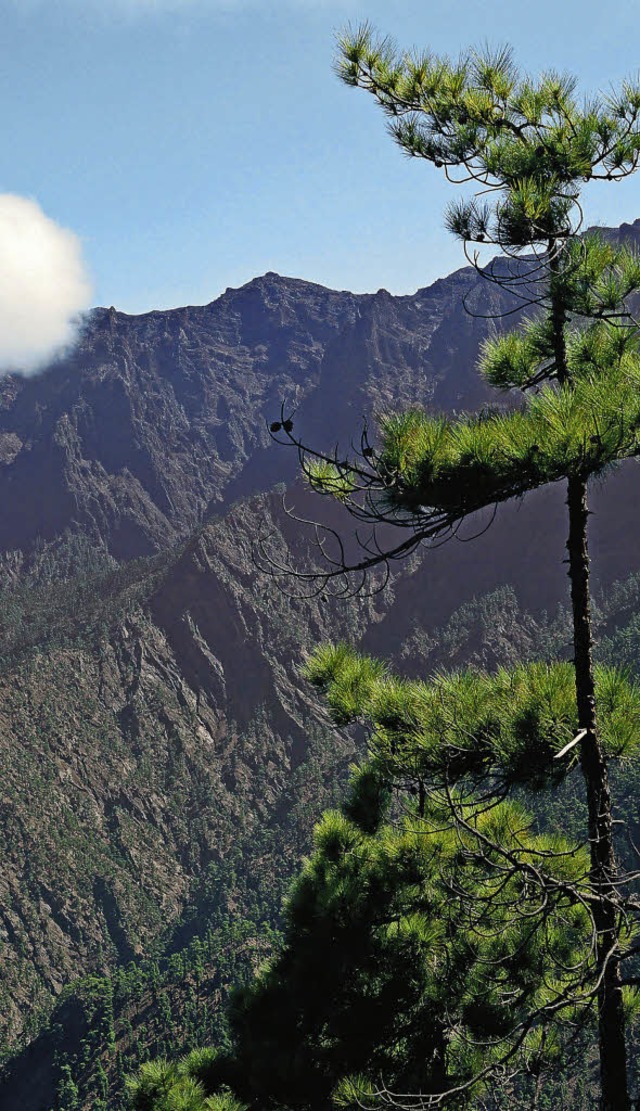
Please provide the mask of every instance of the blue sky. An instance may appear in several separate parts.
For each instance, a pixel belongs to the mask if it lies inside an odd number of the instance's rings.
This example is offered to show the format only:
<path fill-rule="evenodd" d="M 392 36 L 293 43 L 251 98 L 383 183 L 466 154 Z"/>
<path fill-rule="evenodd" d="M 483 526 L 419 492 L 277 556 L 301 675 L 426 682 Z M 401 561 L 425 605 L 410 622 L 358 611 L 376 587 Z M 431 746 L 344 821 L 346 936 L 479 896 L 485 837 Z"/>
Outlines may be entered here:
<path fill-rule="evenodd" d="M 482 41 L 513 43 L 518 61 L 531 72 L 555 67 L 577 73 L 586 92 L 637 73 L 639 37 L 635 4 L 546 0 L 526 4 L 472 0 L 373 2 L 335 0 L 3 0 L 0 93 L 5 110 L 0 167 L 0 191 L 36 200 L 48 217 L 79 235 L 93 285 L 93 301 L 133 312 L 206 301 L 268 270 L 357 291 L 411 292 L 462 264 L 460 247 L 442 228 L 442 212 L 453 192 L 429 165 L 404 158 L 385 133 L 384 121 L 368 96 L 341 86 L 331 71 L 334 33 L 346 24 L 366 18 L 407 46 L 427 46 L 450 54 Z M 587 193 L 588 221 L 614 224 L 640 216 L 640 178 Z"/>

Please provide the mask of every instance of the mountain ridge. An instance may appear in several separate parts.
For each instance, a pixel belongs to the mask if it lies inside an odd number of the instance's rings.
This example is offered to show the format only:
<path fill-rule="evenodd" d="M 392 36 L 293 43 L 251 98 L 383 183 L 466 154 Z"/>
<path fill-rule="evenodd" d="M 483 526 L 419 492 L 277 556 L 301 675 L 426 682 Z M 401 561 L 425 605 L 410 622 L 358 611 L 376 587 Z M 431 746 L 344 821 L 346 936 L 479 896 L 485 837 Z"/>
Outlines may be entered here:
<path fill-rule="evenodd" d="M 302 439 L 321 446 L 348 445 L 364 421 L 389 408 L 425 402 L 449 411 L 480 406 L 495 396 L 474 374 L 476 351 L 507 298 L 467 266 L 411 295 L 352 294 L 268 273 L 208 304 L 131 316 L 98 308 L 75 350 L 40 377 L 0 381 L 0 594 L 0 748 L 8 773 L 0 805 L 0 830 L 5 866 L 0 885 L 0 942 L 4 968 L 1 996 L 11 1047 L 34 1036 L 33 1001 L 48 1009 L 78 977 L 99 977 L 164 949 L 168 934 L 182 936 L 223 905 L 234 915 L 249 914 L 251 900 L 239 881 L 193 909 L 211 867 L 224 868 L 238 845 L 248 868 L 275 874 L 308 850 L 311 826 L 320 809 L 336 798 L 357 744 L 335 730 L 299 675 L 303 652 L 319 640 L 342 635 L 410 671 L 444 662 L 432 638 L 459 607 L 495 597 L 482 620 L 493 622 L 499 589 L 512 590 L 502 640 L 534 626 L 562 646 L 554 621 L 565 597 L 563 492 L 557 487 L 500 510 L 496 523 L 475 544 L 456 544 L 413 559 L 380 597 L 348 602 L 292 599 L 256 570 L 255 541 L 270 531 L 277 549 L 300 567 L 315 556 L 313 538 L 283 513 L 278 482 L 304 517 L 327 511 L 327 505 L 293 483 L 298 457 L 272 444 L 267 425 L 287 403 Z M 640 520 L 629 510 L 636 483 L 632 464 L 594 493 L 593 548 L 601 588 L 638 570 Z M 28 1096 L 35 1058 L 27 1053 L 11 1065 L 1 1097 L 32 1111 L 52 1105 L 55 1065 L 42 1066 L 42 1088 Z M 454 650 L 462 663 L 480 649 L 491 661 L 501 657 L 485 627 L 481 649 L 468 637 Z M 558 556 L 540 571 L 537 550 L 543 545 Z M 53 1061 L 60 1044 L 44 1038 Z M 625 235 L 640 239 L 640 220 Z M 108 1064 L 104 1044 L 95 1059 Z"/>

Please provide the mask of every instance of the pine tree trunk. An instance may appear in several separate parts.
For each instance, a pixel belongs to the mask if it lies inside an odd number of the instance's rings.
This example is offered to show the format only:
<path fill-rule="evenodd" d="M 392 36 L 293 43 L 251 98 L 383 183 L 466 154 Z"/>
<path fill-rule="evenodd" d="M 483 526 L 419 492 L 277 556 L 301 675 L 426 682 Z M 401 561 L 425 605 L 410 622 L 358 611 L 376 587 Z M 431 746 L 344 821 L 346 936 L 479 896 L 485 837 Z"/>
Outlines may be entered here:
<path fill-rule="evenodd" d="M 630 1101 L 628 1091 L 624 1018 L 620 966 L 617 950 L 618 934 L 618 915 L 616 909 L 616 881 L 618 874 L 614 850 L 611 802 L 606 759 L 598 738 L 594 684 L 587 533 L 588 510 L 586 478 L 575 477 L 568 480 L 569 535 L 567 544 L 573 620 L 578 727 L 587 731 L 581 742 L 581 766 L 586 786 L 591 864 L 590 869 L 591 891 L 597 896 L 592 908 L 597 935 L 597 966 L 601 982 L 598 994 L 598 1018 L 602 1111 L 629 1111 Z"/>
<path fill-rule="evenodd" d="M 612 810 L 606 758 L 598 737 L 593 659 L 593 646 L 587 529 L 589 515 L 586 477 L 577 476 L 568 479 L 567 498 L 569 529 L 567 544 L 573 623 L 575 681 L 579 730 L 587 730 L 580 744 L 580 761 L 586 788 L 590 853 L 590 888 L 596 898 L 591 908 L 597 935 L 597 968 L 600 984 L 598 995 L 598 1025 L 602 1111 L 629 1111 L 631 1105 L 628 1089 L 624 1015 L 618 942 L 618 917 L 616 906 L 618 870 L 614 852 Z M 563 281 L 556 243 L 552 240 L 549 245 L 550 290 L 556 372 L 560 386 L 570 382 L 567 361 L 565 330 L 567 320 L 562 289 Z"/>

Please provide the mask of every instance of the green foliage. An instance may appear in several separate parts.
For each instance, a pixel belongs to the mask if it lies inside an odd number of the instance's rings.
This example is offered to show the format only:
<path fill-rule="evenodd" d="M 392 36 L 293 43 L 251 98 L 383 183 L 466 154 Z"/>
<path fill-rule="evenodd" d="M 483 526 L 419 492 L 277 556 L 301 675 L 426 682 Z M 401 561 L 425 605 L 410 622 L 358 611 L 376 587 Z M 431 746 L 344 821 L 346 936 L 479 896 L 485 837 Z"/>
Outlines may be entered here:
<path fill-rule="evenodd" d="M 267 809 L 263 801 L 273 795 L 273 765 L 262 760 L 269 721 L 262 717 L 254 724 L 255 733 L 235 732 L 237 767 L 250 760 L 250 786 L 260 803 L 258 808 L 237 793 L 237 819 L 229 816 L 225 797 L 212 808 L 221 811 L 214 852 L 191 885 L 188 904 L 180 920 L 151 917 L 156 908 L 144 894 L 138 869 L 122 930 L 140 929 L 144 946 L 144 957 L 116 964 L 116 954 L 106 953 L 98 967 L 111 968 L 110 975 L 88 977 L 67 985 L 53 1012 L 50 1000 L 32 1013 L 28 1041 L 38 1038 L 38 1058 L 50 1068 L 54 1086 L 63 1066 L 69 1069 L 84 1110 L 103 1100 L 111 1111 L 125 1110 L 124 1079 L 150 1057 L 180 1054 L 211 1044 L 223 1049 L 228 1043 L 226 1000 L 231 989 L 250 980 L 256 967 L 278 945 L 282 902 L 301 855 L 309 850 L 313 824 L 324 808 L 338 801 L 355 748 L 349 739 L 326 747 L 324 731 L 311 722 L 303 760 L 287 776 L 277 800 Z M 125 891 L 126 873 L 109 869 L 110 857 L 96 855 L 96 844 L 80 821 L 77 827 L 59 829 L 64 857 L 81 858 L 87 866 L 99 866 Z M 187 849 L 200 833 L 196 815 L 208 807 L 204 766 L 196 777 L 194 803 L 177 809 L 175 821 L 188 823 L 181 842 Z M 69 677 L 49 662 L 46 668 L 52 699 L 60 699 L 65 729 L 76 705 L 65 684 Z M 7 1069 L 2 1077 L 3 1095 L 10 1089 L 12 1074 L 25 1075 L 30 1068 L 29 1050 L 18 1057 L 15 1046 L 9 1047 Z M 41 893 L 41 876 L 52 874 L 50 851 L 36 857 L 37 844 L 31 857 L 36 897 Z M 146 787 L 164 792 L 163 770 L 157 761 L 145 767 Z M 144 864 L 142 834 L 150 825 L 136 822 L 131 832 L 134 861 Z M 109 733 L 104 758 L 117 762 L 117 782 L 121 783 L 122 769 L 116 735 Z M 148 732 L 135 738 L 138 745 L 155 726 L 153 713 L 170 713 L 170 707 L 150 705 L 145 726 Z M 172 797 L 184 798 L 185 774 L 172 778 Z M 93 705 L 83 687 L 79 692 L 87 718 L 94 718 Z M 12 772 L 28 740 L 26 730 L 20 729 L 23 741 L 12 758 Z M 234 832 L 230 841 L 224 831 L 232 821 Z M 50 710 L 48 701 L 39 716 L 44 721 Z M 149 847 L 155 856 L 159 850 L 155 837 Z M 34 742 L 42 750 L 47 741 L 38 736 Z M 202 1083 L 204 1072 L 194 1075 Z M 24 690 L 23 681 L 14 688 Z"/>
<path fill-rule="evenodd" d="M 232 951 L 241 953 L 245 937 L 248 955 L 254 950 L 250 923 L 244 932 L 232 927 L 238 911 L 230 909 L 226 931 L 191 953 L 180 949 L 153 969 L 135 965 L 121 970 L 114 982 L 114 1005 L 120 1054 L 126 1037 L 140 1045 L 141 1031 L 138 1025 L 135 1038 L 126 1033 L 126 1024 L 120 1016 L 127 1013 L 135 1021 L 136 1010 L 143 1009 L 146 1016 L 144 1030 L 145 1053 L 156 1054 L 164 1038 L 170 1054 L 208 1040 L 222 1046 L 227 1042 L 222 1010 L 208 1001 L 220 991 L 220 982 L 205 971 L 198 997 L 199 1008 L 191 1008 L 178 993 L 180 983 L 188 983 L 198 967 L 210 968 L 212 961 L 228 981 L 240 982 L 247 977 L 231 958 Z M 229 902 L 255 921 L 263 914 L 277 921 L 281 891 L 294 861 L 270 856 L 269 837 L 241 847 L 226 863 L 212 866 L 199 895 L 200 907 L 198 919 L 184 925 L 183 939 L 219 920 L 216 909 Z M 367 835 L 375 835 L 388 818 L 392 796 L 384 762 L 373 760 L 354 769 L 343 810 L 350 822 Z M 634 578 L 609 590 L 598 603 L 599 618 L 612 637 L 634 618 L 639 602 L 638 584 Z M 584 817 L 582 804 L 565 791 L 554 809 L 547 807 L 547 796 L 535 796 L 539 828 L 563 828 L 579 837 Z M 345 645 L 336 648 L 326 645 L 314 652 L 310 665 L 320 683 L 324 675 L 335 680 L 348 666 L 354 666 L 353 650 Z M 461 656 L 473 654 L 475 641 L 467 641 L 469 621 L 476 621 L 474 613 L 460 612 L 458 624 L 437 633 L 434 653 L 448 659 L 455 644 Z M 204 1050 L 190 1057 L 200 1063 L 191 1072 L 208 1093 L 216 1088 L 221 1074 L 230 1083 L 234 1077 L 218 1070 L 226 1065 L 218 1050 Z M 317 805 L 325 789 L 310 767 L 302 767 L 291 789 L 291 805 L 307 809 L 314 798 Z M 629 816 L 635 815 L 637 761 L 623 761 L 616 789 Z M 492 638 L 496 629 L 496 614 L 517 603 L 508 592 L 500 591 L 496 598 L 476 607 L 488 624 L 485 636 Z M 154 990 L 170 997 L 172 1013 L 170 1024 L 161 1028 L 159 1013 L 153 1019 L 149 993 L 153 981 L 156 985 Z M 403 806 L 418 806 L 419 798 L 411 793 L 419 781 L 408 776 L 402 782 Z M 544 625 L 534 626 L 528 652 L 540 652 L 548 634 Z M 336 833 L 330 825 L 327 837 L 328 851 L 339 852 L 341 822 Z M 273 839 L 283 845 L 295 842 L 290 830 L 276 832 Z M 389 677 L 389 670 L 378 663 L 371 668 L 376 682 Z M 512 612 L 514 627 L 519 629 L 528 618 L 516 608 Z M 135 1070 L 137 1062 L 135 1052 L 124 1057 L 124 1070 Z M 323 736 L 317 739 L 318 757 L 327 750 Z M 115 1094 L 110 1095 L 109 1108 L 123 1106 Z M 586 1096 L 584 1103 L 576 1102 L 575 1108 L 592 1106 Z M 568 635 L 563 623 L 555 638 Z M 514 637 L 514 630 L 509 626 L 504 635 Z M 82 1091 L 93 1091 L 82 1079 Z M 568 780 L 569 792 L 575 785 L 575 780 Z M 353 685 L 367 686 L 361 679 Z M 267 953 L 267 946 L 257 951 Z"/>
<path fill-rule="evenodd" d="M 367 700 L 385 674 L 386 670 L 384 664 L 370 657 L 356 656 L 345 643 L 336 645 L 320 645 L 310 656 L 306 665 L 306 674 L 308 679 L 317 686 L 328 690 L 328 702 L 335 720 L 345 724 L 358 715 L 360 706 Z"/>
<path fill-rule="evenodd" d="M 372 834 L 377 832 L 389 808 L 391 800 L 391 791 L 389 785 L 381 771 L 380 767 L 371 762 L 361 767 L 354 766 L 347 796 L 343 804 L 343 811 L 346 817 L 365 833 Z"/>
<path fill-rule="evenodd" d="M 471 51 L 456 62 L 432 55 L 401 53 L 389 39 L 378 39 L 368 24 L 339 39 L 337 70 L 342 79 L 371 93 L 391 120 L 392 133 L 405 151 L 448 171 L 454 169 L 476 184 L 483 198 L 460 201 L 449 208 L 447 226 L 466 242 L 498 247 L 510 261 L 504 273 L 491 264 L 485 273 L 497 284 L 512 289 L 523 305 L 538 308 L 516 333 L 496 334 L 483 344 L 479 369 L 499 389 L 537 389 L 519 411 L 450 418 L 417 410 L 384 416 L 380 421 L 381 446 L 354 459 L 303 454 L 303 469 L 316 491 L 341 498 L 361 520 L 403 523 L 424 539 L 445 535 L 470 513 L 556 481 L 600 474 L 611 463 L 638 454 L 640 421 L 638 336 L 628 299 L 640 289 L 639 255 L 594 233 L 577 238 L 582 215 L 579 199 L 585 181 L 619 179 L 635 171 L 640 155 L 640 87 L 626 83 L 619 92 L 584 103 L 576 98 L 574 80 L 551 72 L 535 80 L 518 72 L 509 51 Z M 365 567 L 376 563 L 375 547 L 365 554 Z"/>
<path fill-rule="evenodd" d="M 416 528 L 424 521 L 443 519 L 447 526 L 480 508 L 522 495 L 538 487 L 570 477 L 598 475 L 614 462 L 636 455 L 640 449 L 640 358 L 636 332 L 601 321 L 569 334 L 565 356 L 572 379 L 559 387 L 545 383 L 520 409 L 506 413 L 491 411 L 453 419 L 419 410 L 385 416 L 380 425 L 382 444 L 374 459 L 369 457 L 365 486 L 369 491 L 365 512 L 387 513 L 392 521 L 394 512 L 415 514 Z M 487 376 L 496 386 L 526 388 L 556 374 L 548 349 L 549 318 L 526 323 L 520 333 L 512 333 L 485 342 L 482 363 Z M 345 499 L 358 496 L 359 468 L 348 463 L 309 465 L 314 490 Z"/>
<path fill-rule="evenodd" d="M 578 721 L 573 670 L 569 663 L 532 663 L 490 673 L 474 670 L 438 674 L 428 682 L 399 679 L 388 674 L 381 664 L 342 645 L 324 646 L 311 656 L 307 671 L 308 677 L 324 693 L 334 719 L 341 723 L 358 720 L 367 722 L 372 729 L 369 745 L 389 780 L 455 782 L 468 776 L 481 781 L 489 774 L 506 785 L 537 788 L 562 780 L 574 765 L 580 750 L 576 746 L 563 758 L 556 757 L 577 733 Z M 609 758 L 633 757 L 640 743 L 640 687 L 623 671 L 601 665 L 596 671 L 596 694 L 602 714 L 602 741 Z"/>
<path fill-rule="evenodd" d="M 518 1038 L 528 1059 L 535 1059 L 540 1036 L 531 1014 L 579 1014 L 589 999 L 578 987 L 589 947 L 586 911 L 566 893 L 563 883 L 580 878 L 588 866 L 584 850 L 557 837 L 535 837 L 530 831 L 531 819 L 516 803 L 500 804 L 488 812 L 466 807 L 467 831 L 452 828 L 442 807 L 432 802 L 423 810 L 394 823 L 379 824 L 374 832 L 340 812 L 327 813 L 316 831 L 316 850 L 293 889 L 288 906 L 283 951 L 236 1000 L 234 1012 L 236 1087 L 254 1106 L 323 1107 L 337 1083 L 344 1102 L 350 1089 L 344 1081 L 355 1074 L 384 1079 L 389 1089 L 435 1092 L 470 1084 L 450 1106 L 468 1106 L 483 1084 L 474 1082 L 481 1070 L 516 1049 Z M 547 902 L 531 877 L 539 866 L 560 885 Z M 554 1037 L 560 1049 L 562 1039 L 552 1020 L 547 1035 L 546 1054 Z M 518 857 L 524 871 L 503 866 L 511 853 Z M 355 773 L 358 780 L 373 769 L 366 766 Z M 479 844 L 493 846 L 480 853 Z"/>
<path fill-rule="evenodd" d="M 178 1069 L 176 1065 L 165 1060 L 155 1060 L 142 1066 L 139 1076 L 136 1080 L 127 1084 L 136 1111 L 152 1111 L 166 1098 L 176 1082 L 178 1075 Z"/>
<path fill-rule="evenodd" d="M 481 364 L 483 375 L 489 383 L 501 389 L 524 388 L 535 383 L 541 364 L 553 358 L 554 351 L 552 330 L 548 316 L 525 321 L 519 332 L 512 331 L 492 337 L 484 342 L 481 349 Z"/>
<path fill-rule="evenodd" d="M 459 60 L 404 53 L 365 25 L 339 40 L 338 74 L 346 83 L 369 91 L 390 119 L 390 130 L 403 149 L 444 169 L 449 180 L 473 181 L 477 196 L 451 204 L 445 222 L 464 241 L 468 259 L 481 271 L 478 244 L 497 247 L 504 257 L 480 272 L 499 287 L 516 293 L 508 309 L 537 307 L 515 335 L 494 335 L 482 346 L 481 369 L 491 384 L 525 394 L 520 408 L 451 418 L 416 410 L 381 418 L 381 448 L 333 462 L 342 482 L 341 496 L 355 517 L 373 525 L 373 536 L 362 542 L 361 559 L 330 567 L 325 578 L 365 572 L 405 555 L 421 542 L 450 536 L 467 516 L 552 482 L 567 481 L 574 664 L 530 664 L 490 674 L 470 671 L 436 675 L 429 685 L 397 680 L 369 658 L 330 649 L 310 664 L 309 678 L 325 692 L 336 721 L 367 720 L 373 728 L 369 743 L 377 775 L 402 795 L 409 788 L 417 797 L 417 812 L 426 825 L 436 799 L 459 841 L 457 881 L 475 915 L 487 908 L 482 891 L 463 879 L 467 835 L 478 839 L 477 860 L 502 852 L 521 880 L 534 864 L 512 841 L 518 819 L 504 799 L 508 791 L 537 788 L 562 781 L 574 760 L 580 760 L 588 804 L 589 869 L 571 881 L 573 909 L 584 899 L 591 910 L 595 962 L 580 986 L 597 998 L 603 1107 L 629 1108 L 620 967 L 628 934 L 629 878 L 618 874 L 606 760 L 635 751 L 640 694 L 622 671 L 593 669 L 587 534 L 587 482 L 612 464 L 640 454 L 640 363 L 637 326 L 628 299 L 640 289 L 640 258 L 595 233 L 580 240 L 582 183 L 597 178 L 616 181 L 634 172 L 640 162 L 640 86 L 628 84 L 606 97 L 579 102 L 572 79 L 549 72 L 534 80 L 518 72 L 509 52 L 471 51 Z M 491 990 L 477 981 L 468 1003 L 485 1038 L 505 1047 L 509 1036 L 494 1027 Z M 487 964 L 508 983 L 517 973 L 505 952 L 470 963 L 470 976 L 486 977 Z M 398 524 L 412 531 L 409 541 L 382 543 L 377 527 Z M 559 1046 L 554 1032 L 539 1026 L 547 1060 Z M 336 828 L 324 849 L 354 854 Z M 464 1011 L 446 1039 L 449 1054 L 470 1012 Z M 551 843 L 542 855 L 557 862 L 574 853 Z M 531 945 L 539 944 L 545 923 L 531 913 Z M 424 1097 L 430 1059 L 411 1086 Z M 370 1078 L 376 1073 L 354 1060 L 354 1071 Z M 576 1003 L 581 992 L 574 982 L 566 997 Z M 468 1075 L 482 1075 L 481 1054 Z M 446 851 L 438 845 L 439 864 L 446 870 Z M 357 1086 L 342 1099 L 358 1103 Z M 332 495 L 331 484 L 319 482 L 315 488 Z M 574 924 L 566 922 L 568 944 Z"/>
<path fill-rule="evenodd" d="M 420 411 L 386 417 L 381 426 L 383 444 L 378 459 L 379 474 L 388 480 L 384 498 L 390 506 L 420 512 L 421 507 L 430 507 L 456 520 L 484 506 L 521 495 L 537 487 L 575 475 L 596 475 L 615 461 L 637 453 L 640 443 L 640 363 L 627 335 L 625 355 L 616 365 L 602 368 L 598 376 L 580 375 L 573 384 L 558 388 L 543 386 L 521 410 L 509 413 L 490 413 L 449 420 Z M 599 343 L 593 328 L 589 337 L 581 337 L 576 347 L 593 358 L 593 346 Z M 505 344 L 500 343 L 492 349 L 491 358 L 504 358 Z M 600 332 L 612 331 L 611 325 L 598 325 Z M 513 366 L 520 366 L 518 355 Z"/>
<path fill-rule="evenodd" d="M 500 667 L 511 668 L 534 659 L 550 661 L 568 657 L 570 649 L 570 617 L 563 607 L 550 616 L 544 611 L 532 612 L 522 608 L 516 590 L 511 585 L 504 585 L 483 596 L 472 598 L 457 609 L 443 626 L 434 629 L 427 615 L 423 614 L 418 599 L 412 625 L 403 643 L 400 655 L 403 671 L 421 677 L 448 668 L 474 667 L 492 672 Z M 612 624 L 623 618 L 615 608 Z"/>
<path fill-rule="evenodd" d="M 63 1066 L 61 1070 L 61 1074 L 57 1092 L 56 1105 L 57 1111 L 78 1111 L 80 1106 L 79 1091 L 73 1077 L 72 1072 L 69 1066 Z"/>
<path fill-rule="evenodd" d="M 441 170 L 462 169 L 486 190 L 498 193 L 493 203 L 463 202 L 451 207 L 447 219 L 450 229 L 464 240 L 490 241 L 509 250 L 572 234 L 576 195 L 582 183 L 593 178 L 615 179 L 635 170 L 640 150 L 638 120 L 640 89 L 627 81 L 617 93 L 584 104 L 576 95 L 574 78 L 551 72 L 534 79 L 519 72 L 508 49 L 471 51 L 456 61 L 429 53 L 403 53 L 388 39 L 379 39 L 367 24 L 339 38 L 336 71 L 347 84 L 368 90 L 389 117 L 392 135 L 407 154 L 428 160 Z"/>
<path fill-rule="evenodd" d="M 238 1101 L 228 1089 L 207 1096 L 205 1085 L 199 1080 L 198 1071 L 202 1064 L 203 1052 L 195 1055 L 191 1054 L 181 1062 L 175 1064 L 162 1060 L 150 1062 L 143 1065 L 138 1076 L 127 1081 L 127 1087 L 131 1107 L 136 1111 L 246 1111 L 246 1106 Z"/>
<path fill-rule="evenodd" d="M 225 1068 L 235 1091 L 255 1106 L 323 1107 L 333 1091 L 344 1107 L 375 1097 L 374 1078 L 397 1090 L 449 1096 L 449 1106 L 466 1106 L 503 1067 L 535 1074 L 563 1058 L 567 1029 L 585 1022 L 595 995 L 610 999 L 609 974 L 634 932 L 617 908 L 613 857 L 605 866 L 592 853 L 608 814 L 599 809 L 589 830 L 592 852 L 555 832 L 535 833 L 533 817 L 511 794 L 565 782 L 579 756 L 600 755 L 594 723 L 580 731 L 572 664 L 530 663 L 492 673 L 473 669 L 436 675 L 429 684 L 395 678 L 380 662 L 340 646 L 320 648 L 309 660 L 308 676 L 325 694 L 336 723 L 368 722 L 371 759 L 356 773 L 345 808 L 327 814 L 316 832 L 315 851 L 289 897 L 284 948 L 234 1004 L 234 1058 L 210 1057 L 140 1078 L 134 1099 L 145 1099 L 145 1084 L 158 1084 L 152 1107 L 200 1107 L 219 1090 Z M 364 26 L 340 40 L 337 68 L 342 80 L 371 92 L 390 119 L 391 132 L 404 150 L 475 182 L 482 197 L 452 204 L 446 224 L 468 244 L 496 246 L 509 257 L 509 275 L 488 275 L 539 309 L 514 336 L 493 335 L 482 351 L 485 378 L 500 388 L 528 391 L 520 409 L 449 418 L 417 411 L 382 417 L 380 449 L 364 446 L 355 462 L 302 450 L 303 468 L 312 488 L 341 500 L 361 520 L 409 525 L 417 540 L 445 536 L 468 514 L 563 478 L 579 484 L 640 450 L 640 355 L 628 298 L 640 289 L 640 260 L 596 235 L 579 242 L 581 184 L 597 177 L 615 181 L 634 171 L 640 158 L 640 89 L 627 83 L 610 96 L 582 103 L 571 78 L 550 72 L 535 80 L 518 72 L 508 51 L 472 51 L 459 60 L 403 53 Z M 640 692 L 627 675 L 604 666 L 595 674 L 604 756 L 631 758 L 639 744 Z M 373 538 L 357 571 L 386 560 Z"/>
<path fill-rule="evenodd" d="M 339 500 L 344 500 L 353 492 L 354 486 L 353 479 L 349 472 L 344 472 L 334 461 L 324 460 L 310 460 L 305 470 L 305 476 L 311 488 L 318 492 L 329 494 Z"/>
<path fill-rule="evenodd" d="M 221 1055 L 219 1050 L 209 1047 L 194 1049 L 185 1060 L 183 1067 L 192 1078 L 202 1084 L 206 1090 L 212 1090 L 219 1081 Z"/>
<path fill-rule="evenodd" d="M 120 566 L 100 548 L 95 548 L 83 534 L 68 534 L 54 544 L 40 546 L 17 576 L 6 567 L 0 567 L 0 671 L 14 666 L 38 649 L 84 644 L 94 646 L 151 594 L 164 570 L 168 559 L 166 555 L 136 560 Z"/>

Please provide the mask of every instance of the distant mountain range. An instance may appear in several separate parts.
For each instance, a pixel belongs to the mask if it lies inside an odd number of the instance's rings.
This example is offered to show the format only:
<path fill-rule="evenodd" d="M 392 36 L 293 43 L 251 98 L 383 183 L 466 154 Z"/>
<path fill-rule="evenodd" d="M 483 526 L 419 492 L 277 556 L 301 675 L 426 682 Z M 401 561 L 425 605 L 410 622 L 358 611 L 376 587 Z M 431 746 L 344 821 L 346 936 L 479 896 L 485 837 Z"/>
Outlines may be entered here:
<path fill-rule="evenodd" d="M 283 514 L 278 482 L 312 515 L 315 500 L 295 487 L 296 454 L 272 443 L 267 427 L 285 405 L 303 439 L 317 445 L 346 444 L 374 414 L 415 403 L 455 411 L 496 400 L 474 372 L 478 348 L 496 317 L 514 305 L 468 266 L 412 296 L 356 295 L 269 273 L 207 305 L 130 317 L 107 308 L 91 313 L 76 349 L 41 375 L 0 381 L 0 761 L 7 770 L 0 796 L 0 993 L 7 1051 L 44 1033 L 9 1066 L 0 1104 L 33 1111 L 53 1104 L 64 1039 L 54 1042 L 45 1015 L 72 980 L 177 946 L 209 867 L 224 859 L 235 843 L 249 847 L 258 829 L 270 829 L 279 846 L 252 860 L 254 868 L 280 868 L 287 853 L 291 868 L 308 845 L 311 822 L 338 792 L 355 744 L 332 729 L 298 673 L 302 652 L 322 638 L 348 637 L 412 670 L 473 657 L 498 663 L 529 627 L 546 628 L 565 599 L 563 490 L 551 488 L 501 510 L 494 525 L 474 543 L 454 542 L 403 567 L 388 593 L 347 604 L 290 598 L 256 569 L 253 547 L 262 531 L 302 561 L 312 540 Z M 639 472 L 631 463 L 593 494 L 593 565 L 602 590 L 640 568 Z M 460 607 L 507 588 L 507 604 L 489 606 L 483 629 L 433 640 Z M 640 243 L 640 222 L 607 232 Z M 231 887 L 225 897 L 240 916 L 247 908 Z M 292 825 L 288 816 L 302 798 L 305 806 Z"/>
<path fill-rule="evenodd" d="M 473 374 L 473 359 L 487 323 L 464 314 L 463 297 L 472 305 L 489 292 L 469 268 L 412 296 L 352 295 L 269 273 L 205 306 L 131 316 L 98 308 L 89 317 L 74 352 L 35 378 L 5 378 L 0 386 L 0 496 L 4 509 L 0 523 L 0 549 L 30 549 L 38 538 L 49 541 L 70 527 L 79 527 L 121 560 L 165 549 L 233 500 L 294 476 L 294 458 L 272 446 L 266 427 L 284 404 L 296 407 L 300 426 L 325 440 L 353 434 L 364 414 L 398 404 L 428 402 L 444 407 L 475 404 L 486 395 Z"/>

